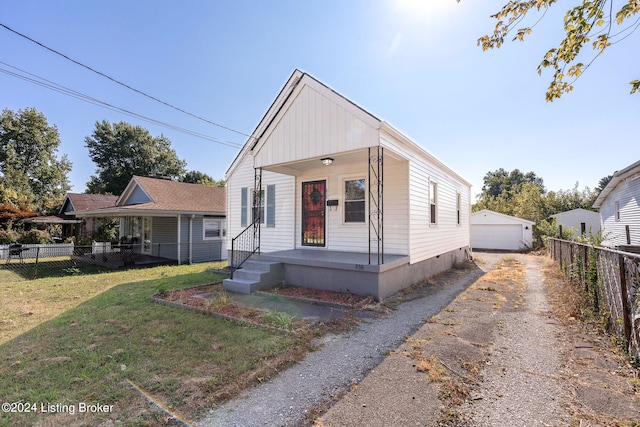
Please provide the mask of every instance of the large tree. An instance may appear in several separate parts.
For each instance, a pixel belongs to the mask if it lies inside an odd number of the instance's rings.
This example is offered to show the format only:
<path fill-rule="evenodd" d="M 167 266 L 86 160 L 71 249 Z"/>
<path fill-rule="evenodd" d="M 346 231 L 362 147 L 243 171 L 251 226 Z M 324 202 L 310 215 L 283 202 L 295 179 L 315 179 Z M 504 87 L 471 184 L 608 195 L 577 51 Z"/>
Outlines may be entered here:
<path fill-rule="evenodd" d="M 25 209 L 25 201 L 29 201 L 34 209 L 42 213 L 47 213 L 59 206 L 70 187 L 67 175 L 71 170 L 71 163 L 65 155 L 58 159 L 58 149 L 61 144 L 56 126 L 50 126 L 45 116 L 32 107 L 16 112 L 5 109 L 0 116 L 0 185 L 3 201 Z"/>
<path fill-rule="evenodd" d="M 493 198 L 497 197 L 503 193 L 508 197 L 512 194 L 519 191 L 523 184 L 528 183 L 536 185 L 543 194 L 545 190 L 543 183 L 543 179 L 539 177 L 533 172 L 522 173 L 518 168 L 510 171 L 501 168 L 497 170 L 489 172 L 485 175 L 481 198 Z"/>
<path fill-rule="evenodd" d="M 640 12 L 640 0 L 574 0 L 573 5 L 565 14 L 564 22 L 565 38 L 561 40 L 558 46 L 550 49 L 543 58 L 538 68 L 540 75 L 545 68 L 551 68 L 554 74 L 546 93 L 546 101 L 552 101 L 573 89 L 573 83 L 606 49 L 624 39 L 637 30 L 640 25 L 640 20 L 633 17 Z M 510 0 L 502 9 L 492 16 L 497 21 L 493 33 L 479 37 L 478 44 L 484 50 L 502 47 L 505 37 L 510 35 L 513 41 L 517 40 L 521 41 L 532 32 L 535 26 L 557 0 Z M 536 10 L 543 15 L 529 26 L 525 24 L 526 13 Z M 631 85 L 631 93 L 640 92 L 640 80 L 632 80 Z M 594 51 L 590 56 L 582 51 L 582 47 L 590 44 Z"/>
<path fill-rule="evenodd" d="M 147 129 L 124 122 L 112 124 L 106 121 L 96 122 L 96 126 L 92 136 L 84 138 L 91 159 L 96 165 L 96 175 L 93 175 L 87 185 L 89 193 L 110 194 L 120 195 L 133 175 L 147 176 L 152 175 L 161 175 L 177 179 L 185 173 L 186 162 L 178 158 L 175 150 L 171 148 L 171 141 L 162 135 L 154 138 Z"/>
<path fill-rule="evenodd" d="M 180 182 L 199 184 L 211 186 L 224 187 L 226 183 L 224 180 L 216 180 L 209 175 L 203 172 L 194 170 L 188 172 L 180 178 Z"/>

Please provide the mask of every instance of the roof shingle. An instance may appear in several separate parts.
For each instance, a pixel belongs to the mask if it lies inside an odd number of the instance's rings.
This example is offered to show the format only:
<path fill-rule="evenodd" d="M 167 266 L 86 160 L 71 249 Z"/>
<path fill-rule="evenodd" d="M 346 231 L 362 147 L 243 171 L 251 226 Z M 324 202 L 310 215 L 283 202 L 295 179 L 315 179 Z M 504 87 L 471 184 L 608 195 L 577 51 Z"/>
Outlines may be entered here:
<path fill-rule="evenodd" d="M 143 209 L 169 211 L 212 212 L 226 213 L 226 188 L 179 182 L 163 179 L 148 177 L 134 176 L 133 178 L 138 184 L 149 196 L 152 200 L 152 202 L 133 205 L 120 205 L 119 207 L 131 206 L 137 209 Z"/>

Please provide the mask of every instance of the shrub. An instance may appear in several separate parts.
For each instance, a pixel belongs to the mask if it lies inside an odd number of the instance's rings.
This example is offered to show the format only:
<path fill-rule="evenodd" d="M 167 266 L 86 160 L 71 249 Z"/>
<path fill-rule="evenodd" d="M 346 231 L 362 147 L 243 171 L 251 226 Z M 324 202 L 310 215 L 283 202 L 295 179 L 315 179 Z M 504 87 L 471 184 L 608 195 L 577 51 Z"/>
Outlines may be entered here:
<path fill-rule="evenodd" d="M 21 234 L 16 231 L 11 229 L 7 230 L 4 230 L 0 229 L 0 244 L 10 244 L 16 242 L 21 239 Z"/>
<path fill-rule="evenodd" d="M 20 238 L 20 243 L 31 244 L 40 244 L 53 243 L 53 239 L 49 232 L 41 230 L 33 229 L 23 234 Z"/>

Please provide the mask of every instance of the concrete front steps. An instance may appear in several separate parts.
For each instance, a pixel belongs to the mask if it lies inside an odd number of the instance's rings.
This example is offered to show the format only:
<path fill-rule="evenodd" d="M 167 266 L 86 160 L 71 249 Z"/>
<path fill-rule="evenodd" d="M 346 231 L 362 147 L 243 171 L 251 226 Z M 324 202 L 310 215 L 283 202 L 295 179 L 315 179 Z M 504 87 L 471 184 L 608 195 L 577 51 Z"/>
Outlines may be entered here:
<path fill-rule="evenodd" d="M 284 276 L 283 267 L 280 262 L 264 261 L 248 259 L 243 265 L 241 269 L 236 270 L 233 275 L 233 279 L 223 279 L 223 289 L 230 291 L 245 294 L 250 294 L 256 291 L 274 286 L 284 281 Z"/>

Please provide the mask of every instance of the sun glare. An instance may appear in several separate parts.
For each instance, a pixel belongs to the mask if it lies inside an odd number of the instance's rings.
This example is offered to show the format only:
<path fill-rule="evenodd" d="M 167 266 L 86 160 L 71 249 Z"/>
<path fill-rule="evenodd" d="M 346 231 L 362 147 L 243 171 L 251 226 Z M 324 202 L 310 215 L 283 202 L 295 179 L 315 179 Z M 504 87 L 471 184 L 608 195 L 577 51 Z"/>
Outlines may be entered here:
<path fill-rule="evenodd" d="M 415 20 L 430 20 L 437 19 L 457 6 L 456 0 L 394 0 L 395 8 L 400 12 Z"/>

